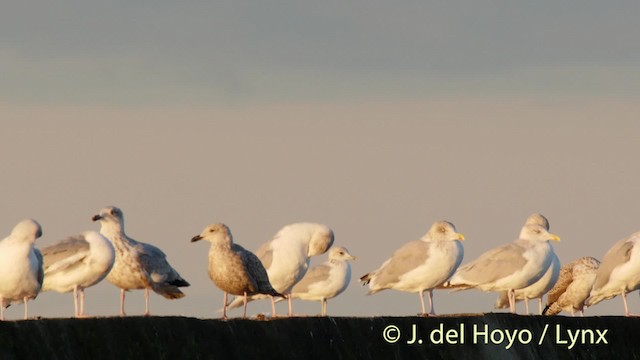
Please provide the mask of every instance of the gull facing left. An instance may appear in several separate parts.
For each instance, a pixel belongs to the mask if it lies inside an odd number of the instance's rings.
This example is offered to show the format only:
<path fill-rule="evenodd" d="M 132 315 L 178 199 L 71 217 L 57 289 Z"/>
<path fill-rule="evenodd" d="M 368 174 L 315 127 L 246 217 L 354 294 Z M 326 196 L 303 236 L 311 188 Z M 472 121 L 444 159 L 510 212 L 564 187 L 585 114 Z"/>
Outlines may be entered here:
<path fill-rule="evenodd" d="M 23 302 L 25 306 L 24 319 L 28 319 L 28 301 L 35 298 L 41 289 L 43 280 L 42 256 L 39 250 L 34 247 L 35 240 L 42 236 L 42 228 L 36 220 L 27 219 L 18 223 L 13 229 L 9 236 L 0 241 L 0 319 L 5 321 L 5 308 L 16 302 Z"/>

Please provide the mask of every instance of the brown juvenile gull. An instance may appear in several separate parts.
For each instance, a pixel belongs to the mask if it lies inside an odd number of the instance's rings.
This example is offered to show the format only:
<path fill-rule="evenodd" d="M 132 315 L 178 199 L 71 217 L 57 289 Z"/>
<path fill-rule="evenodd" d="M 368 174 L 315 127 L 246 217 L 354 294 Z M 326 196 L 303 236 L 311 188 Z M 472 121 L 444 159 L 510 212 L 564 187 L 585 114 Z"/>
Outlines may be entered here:
<path fill-rule="evenodd" d="M 311 257 L 325 253 L 332 246 L 334 239 L 334 233 L 328 226 L 316 223 L 295 223 L 287 225 L 280 229 L 270 241 L 262 245 L 255 254 L 260 259 L 268 274 L 269 280 L 275 290 L 281 294 L 288 295 L 295 284 L 303 278 L 308 268 Z M 238 297 L 229 304 L 228 308 L 235 308 L 243 305 L 243 298 Z M 265 298 L 268 296 L 261 294 L 248 296 L 248 301 Z M 293 313 L 291 297 L 288 297 L 288 313 L 290 317 Z M 272 308 L 272 316 L 276 316 L 274 298 L 271 296 Z"/>
<path fill-rule="evenodd" d="M 487 251 L 475 260 L 459 268 L 449 281 L 447 287 L 456 288 L 460 290 L 475 288 L 485 291 L 508 291 L 508 296 L 511 312 L 515 314 L 515 290 L 524 288 L 539 280 L 546 272 L 553 260 L 554 252 L 549 240 L 559 241 L 560 239 L 557 235 L 551 234 L 542 226 L 533 224 L 523 226 L 518 240 Z"/>
<path fill-rule="evenodd" d="M 326 317 L 327 309 L 327 300 L 335 297 L 342 293 L 348 286 L 351 278 L 351 267 L 348 261 L 357 259 L 344 247 L 334 247 L 329 250 L 328 261 L 316 266 L 310 268 L 302 279 L 295 285 L 291 291 L 291 297 L 306 300 L 321 302 L 321 315 Z"/>
<path fill-rule="evenodd" d="M 393 289 L 408 292 L 417 292 L 420 298 L 422 314 L 426 314 L 423 293 L 427 290 L 430 306 L 429 315 L 435 315 L 432 290 L 441 285 L 452 276 L 462 261 L 464 254 L 463 246 L 460 240 L 464 240 L 464 236 L 456 232 L 455 226 L 451 223 L 446 221 L 436 221 L 421 239 L 407 243 L 394 252 L 392 256 L 377 269 L 359 278 L 363 285 L 369 284 L 369 289 L 368 295 L 374 294 L 385 289 Z"/>
<path fill-rule="evenodd" d="M 563 311 L 570 312 L 573 317 L 577 311 L 583 317 L 584 302 L 588 298 L 595 280 L 597 271 L 600 264 L 598 260 L 592 257 L 582 257 L 561 267 L 560 275 L 557 283 L 549 292 L 547 298 L 547 305 L 543 313 L 546 315 L 555 315 Z"/>
<path fill-rule="evenodd" d="M 629 313 L 626 297 L 626 294 L 640 288 L 640 246 L 638 246 L 638 240 L 640 240 L 640 232 L 636 232 L 627 238 L 621 240 L 612 246 L 604 256 L 596 275 L 596 278 L 590 296 L 585 303 L 588 306 L 592 306 L 603 300 L 610 299 L 618 295 L 622 295 L 624 307 L 625 316 L 637 316 L 639 315 Z"/>
<path fill-rule="evenodd" d="M 200 235 L 194 236 L 190 241 L 208 240 L 211 244 L 208 257 L 208 273 L 214 284 L 224 292 L 223 318 L 226 319 L 227 297 L 229 293 L 235 295 L 242 295 L 244 300 L 244 309 L 243 318 L 246 318 L 247 297 L 250 295 L 261 294 L 272 296 L 283 296 L 271 287 L 266 270 L 256 255 L 233 242 L 233 237 L 230 230 L 225 224 L 219 223 L 207 226 Z"/>
<path fill-rule="evenodd" d="M 515 297 L 516 301 L 524 300 L 526 314 L 529 314 L 528 299 L 538 299 L 539 314 L 542 315 L 543 311 L 542 304 L 542 298 L 554 285 L 557 281 L 560 273 L 560 269 L 561 265 L 559 260 L 554 252 L 551 265 L 543 276 L 537 281 L 531 285 L 525 288 L 515 290 Z M 527 225 L 534 224 L 542 226 L 548 231 L 549 229 L 549 224 L 548 219 L 541 214 L 536 213 L 529 216 L 524 224 Z M 495 307 L 497 309 L 501 309 L 509 307 L 508 292 L 504 291 L 499 294 Z"/>
<path fill-rule="evenodd" d="M 44 260 L 44 281 L 41 292 L 51 290 L 61 293 L 73 291 L 74 299 L 75 317 L 84 317 L 85 289 L 98 283 L 104 279 L 112 269 L 115 259 L 115 251 L 111 241 L 96 231 L 86 231 L 81 234 L 70 237 L 41 249 Z M 77 304 L 80 296 L 80 308 Z"/>
<path fill-rule="evenodd" d="M 39 250 L 34 247 L 35 240 L 42 236 L 42 230 L 39 223 L 31 219 L 27 219 L 18 223 L 13 229 L 9 236 L 0 241 L 0 319 L 5 321 L 5 308 L 12 303 L 23 302 L 25 306 L 24 319 L 28 319 L 28 301 L 35 298 L 38 294 L 41 288 L 44 276 L 42 266 L 42 256 Z"/>
<path fill-rule="evenodd" d="M 124 308 L 125 292 L 132 289 L 145 289 L 145 316 L 149 316 L 149 288 L 168 299 L 177 299 L 186 296 L 178 287 L 190 286 L 167 261 L 166 256 L 160 249 L 152 245 L 131 239 L 125 234 L 123 213 L 119 208 L 111 206 L 101 209 L 99 214 L 92 217 L 93 221 L 100 221 L 101 227 L 100 232 L 113 243 L 116 254 L 115 262 L 112 269 L 107 277 L 108 281 L 121 289 L 120 301 L 121 299 L 120 315 L 125 316 Z"/>

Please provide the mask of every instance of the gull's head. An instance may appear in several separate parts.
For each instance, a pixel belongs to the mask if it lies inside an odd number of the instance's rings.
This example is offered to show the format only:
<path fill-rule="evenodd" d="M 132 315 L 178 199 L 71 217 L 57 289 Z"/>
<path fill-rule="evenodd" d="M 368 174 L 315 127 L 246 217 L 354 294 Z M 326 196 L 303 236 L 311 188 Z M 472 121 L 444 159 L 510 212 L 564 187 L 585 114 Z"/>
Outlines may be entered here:
<path fill-rule="evenodd" d="M 38 238 L 42 236 L 42 229 L 40 224 L 36 221 L 32 219 L 25 219 L 18 223 L 13 229 L 10 236 L 15 238 L 28 241 L 32 243 Z"/>
<path fill-rule="evenodd" d="M 99 214 L 93 216 L 91 221 L 99 221 L 103 224 L 110 224 L 108 223 L 118 224 L 122 225 L 124 221 L 123 220 L 123 214 L 122 210 L 114 206 L 109 206 L 101 209 Z"/>
<path fill-rule="evenodd" d="M 332 230 L 325 225 L 319 224 L 307 224 L 313 228 L 310 239 L 309 238 L 308 255 L 309 257 L 322 254 L 326 252 L 332 245 L 334 241 L 334 234 Z"/>
<path fill-rule="evenodd" d="M 535 224 L 529 224 L 524 226 L 521 230 L 520 235 L 520 239 L 540 241 L 560 241 L 560 237 L 557 235 L 549 233 L 543 226 Z"/>
<path fill-rule="evenodd" d="M 329 260 L 356 260 L 356 257 L 350 254 L 348 250 L 344 247 L 334 247 L 329 250 Z"/>
<path fill-rule="evenodd" d="M 233 241 L 232 235 L 230 230 L 228 226 L 222 223 L 218 223 L 209 225 L 202 231 L 200 235 L 194 236 L 191 240 L 191 242 L 196 242 L 201 240 L 205 240 L 214 243 L 232 243 Z"/>
<path fill-rule="evenodd" d="M 445 221 L 436 221 L 431 227 L 423 239 L 434 241 L 446 241 L 465 240 L 464 235 L 457 232 L 455 226 L 451 222 Z"/>
<path fill-rule="evenodd" d="M 539 213 L 534 213 L 528 217 L 525 223 L 525 225 L 539 225 L 543 227 L 548 231 L 549 229 L 549 222 L 547 218 L 541 214 Z"/>

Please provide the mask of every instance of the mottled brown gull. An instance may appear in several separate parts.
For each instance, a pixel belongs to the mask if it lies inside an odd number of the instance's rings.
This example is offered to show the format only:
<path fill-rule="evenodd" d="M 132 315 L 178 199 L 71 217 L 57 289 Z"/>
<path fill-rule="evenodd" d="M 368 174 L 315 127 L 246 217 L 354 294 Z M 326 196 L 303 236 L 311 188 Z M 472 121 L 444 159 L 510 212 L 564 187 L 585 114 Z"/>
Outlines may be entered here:
<path fill-rule="evenodd" d="M 326 317 L 327 311 L 327 300 L 335 297 L 342 293 L 348 286 L 351 278 L 351 267 L 348 261 L 357 259 L 344 247 L 334 247 L 329 250 L 328 260 L 322 264 L 309 268 L 304 277 L 295 285 L 291 291 L 291 297 L 306 300 L 321 302 L 321 315 Z"/>
<path fill-rule="evenodd" d="M 39 250 L 34 247 L 35 240 L 42 236 L 42 230 L 39 223 L 31 219 L 27 219 L 18 223 L 13 229 L 9 236 L 0 241 L 0 319 L 5 321 L 5 308 L 12 303 L 23 302 L 25 306 L 24 319 L 28 319 L 28 301 L 35 298 L 38 294 L 41 288 L 44 276 L 42 266 L 42 256 Z"/>
<path fill-rule="evenodd" d="M 515 290 L 515 300 L 518 301 L 524 300 L 526 314 L 529 314 L 528 299 L 538 299 L 538 313 L 542 314 L 543 310 L 542 303 L 542 298 L 554 285 L 558 279 L 561 265 L 559 260 L 554 252 L 551 265 L 543 276 L 539 280 L 527 287 Z M 539 225 L 543 227 L 548 231 L 549 229 L 549 222 L 547 218 L 541 214 L 536 213 L 529 216 L 524 225 Z M 509 308 L 508 292 L 505 291 L 500 293 L 496 301 L 495 308 L 498 309 Z"/>
<path fill-rule="evenodd" d="M 167 261 L 165 253 L 155 246 L 134 240 L 125 234 L 123 212 L 117 207 L 110 206 L 102 209 L 99 214 L 92 217 L 93 221 L 100 221 L 101 227 L 100 232 L 113 243 L 116 254 L 114 265 L 107 277 L 108 281 L 121 289 L 120 301 L 121 299 L 120 315 L 124 316 L 125 291 L 133 289 L 145 289 L 145 315 L 149 315 L 149 288 L 168 299 L 177 299 L 185 296 L 179 287 L 190 286 Z"/>
<path fill-rule="evenodd" d="M 61 293 L 73 291 L 75 316 L 80 317 L 85 316 L 84 310 L 85 296 L 84 290 L 102 281 L 112 269 L 115 259 L 115 251 L 111 241 L 96 231 L 86 231 L 81 234 L 70 237 L 41 249 L 44 260 L 43 268 L 45 276 L 42 291 L 52 290 Z M 80 296 L 80 306 L 77 305 Z"/>
<path fill-rule="evenodd" d="M 334 233 L 328 226 L 321 224 L 304 222 L 290 224 L 285 226 L 277 232 L 271 240 L 261 246 L 255 254 L 261 261 L 267 271 L 270 282 L 275 290 L 281 294 L 288 295 L 295 284 L 303 278 L 308 268 L 311 257 L 325 253 L 332 246 L 334 239 Z M 238 297 L 231 302 L 228 307 L 235 308 L 243 305 L 243 298 Z M 262 293 L 248 297 L 248 301 L 266 298 Z M 288 313 L 290 317 L 293 313 L 291 297 L 288 297 Z M 272 309 L 272 316 L 276 316 L 274 297 L 271 297 Z"/>
<path fill-rule="evenodd" d="M 241 295 L 244 300 L 244 310 L 243 317 L 246 317 L 247 296 L 261 294 L 272 296 L 283 296 L 271 287 L 266 270 L 256 255 L 239 245 L 234 243 L 230 229 L 225 224 L 217 223 L 206 227 L 201 234 L 193 237 L 190 242 L 205 240 L 211 243 L 208 258 L 208 273 L 214 284 L 224 292 L 223 311 L 223 318 L 226 318 L 227 298 L 228 294 Z"/>
<path fill-rule="evenodd" d="M 595 280 L 597 271 L 600 264 L 598 260 L 592 257 L 583 257 L 564 265 L 561 269 L 559 279 L 555 285 L 549 292 L 547 298 L 547 305 L 543 313 L 546 315 L 554 315 L 559 313 L 563 310 L 569 312 L 573 317 L 577 311 L 583 316 L 584 302 L 588 298 Z"/>
<path fill-rule="evenodd" d="M 407 243 L 394 252 L 392 256 L 377 269 L 365 275 L 360 278 L 364 285 L 368 284 L 370 289 L 368 295 L 387 289 L 393 289 L 401 291 L 418 293 L 420 298 L 422 314 L 426 314 L 423 293 L 427 290 L 430 306 L 429 314 L 435 315 L 432 290 L 441 285 L 450 278 L 462 261 L 464 254 L 463 246 L 460 240 L 464 240 L 464 236 L 456 232 L 455 226 L 451 223 L 446 221 L 436 221 L 421 239 Z"/>
<path fill-rule="evenodd" d="M 557 235 L 551 234 L 542 226 L 533 224 L 523 226 L 518 240 L 487 251 L 475 260 L 460 267 L 448 282 L 447 287 L 457 288 L 461 290 L 475 288 L 485 291 L 507 291 L 511 313 L 515 313 L 515 290 L 524 288 L 539 280 L 546 272 L 553 260 L 554 252 L 549 240 L 559 241 L 560 239 Z"/>
<path fill-rule="evenodd" d="M 597 272 L 595 281 L 590 296 L 585 303 L 588 306 L 592 306 L 603 300 L 610 299 L 618 295 L 622 295 L 624 307 L 625 316 L 637 316 L 639 315 L 629 313 L 626 294 L 640 288 L 640 246 L 637 245 L 640 238 L 640 232 L 636 232 L 627 238 L 621 240 L 612 246 L 604 256 Z"/>

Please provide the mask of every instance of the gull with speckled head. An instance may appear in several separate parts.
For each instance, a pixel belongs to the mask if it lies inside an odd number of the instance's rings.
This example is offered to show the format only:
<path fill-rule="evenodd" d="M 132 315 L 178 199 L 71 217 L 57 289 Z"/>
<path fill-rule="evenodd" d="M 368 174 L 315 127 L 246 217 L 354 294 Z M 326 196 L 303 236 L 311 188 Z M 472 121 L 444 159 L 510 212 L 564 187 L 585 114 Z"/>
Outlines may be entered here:
<path fill-rule="evenodd" d="M 28 301 L 35 298 L 41 289 L 44 276 L 42 265 L 42 256 L 39 250 L 34 247 L 35 240 L 42 236 L 42 228 L 36 220 L 27 219 L 20 222 L 14 227 L 9 236 L 0 241 L 0 319 L 5 321 L 5 308 L 12 303 L 23 302 L 25 306 L 24 319 L 28 319 Z"/>
<path fill-rule="evenodd" d="M 485 291 L 507 291 L 510 309 L 511 313 L 515 313 L 515 290 L 526 288 L 542 278 L 547 271 L 553 260 L 554 254 L 553 248 L 549 242 L 550 240 L 559 241 L 560 239 L 557 235 L 549 233 L 544 226 L 534 224 L 524 225 L 521 230 L 519 239 L 488 251 L 484 253 L 474 261 L 460 267 L 447 283 L 446 287 L 462 290 L 476 288 Z"/>
<path fill-rule="evenodd" d="M 255 254 L 260 259 L 268 274 L 269 280 L 274 289 L 280 294 L 289 295 L 294 285 L 303 278 L 307 271 L 311 257 L 325 253 L 332 246 L 334 239 L 334 232 L 327 226 L 322 224 L 305 222 L 286 225 L 269 241 L 261 246 Z M 228 308 L 235 308 L 243 305 L 243 298 L 238 297 L 229 304 Z M 248 297 L 248 301 L 266 298 L 268 295 L 259 294 Z M 288 315 L 293 316 L 291 297 L 287 296 L 288 300 Z M 275 300 L 271 295 L 272 316 L 276 316 L 275 305 Z"/>
<path fill-rule="evenodd" d="M 601 301 L 610 299 L 618 295 L 622 296 L 625 316 L 640 316 L 640 315 L 629 313 L 626 294 L 640 288 L 640 232 L 636 232 L 626 238 L 619 241 L 610 248 L 604 256 L 597 272 L 593 288 L 588 299 L 584 302 L 588 306 L 593 306 Z"/>
<path fill-rule="evenodd" d="M 291 291 L 291 297 L 305 300 L 321 302 L 321 315 L 326 317 L 327 311 L 327 300 L 335 297 L 342 293 L 348 286 L 351 278 L 351 267 L 348 261 L 357 259 L 344 247 L 334 247 L 329 250 L 328 260 L 321 264 L 310 268 L 302 279 L 295 285 Z"/>
<path fill-rule="evenodd" d="M 125 316 L 124 308 L 125 292 L 132 289 L 145 289 L 145 316 L 149 315 L 149 289 L 168 299 L 177 299 L 186 296 L 178 287 L 185 287 L 190 285 L 167 261 L 165 253 L 155 246 L 134 240 L 126 235 L 124 228 L 124 219 L 122 210 L 113 206 L 104 208 L 91 219 L 95 221 L 100 221 L 101 226 L 100 233 L 113 243 L 116 255 L 113 267 L 107 276 L 107 280 L 121 289 L 120 302 L 120 315 Z"/>
<path fill-rule="evenodd" d="M 44 272 L 45 276 L 42 291 L 55 291 L 61 293 L 73 292 L 74 298 L 75 317 L 84 317 L 85 289 L 98 283 L 104 279 L 112 269 L 115 259 L 115 251 L 111 241 L 96 231 L 87 231 L 77 235 L 71 236 L 56 243 L 45 247 L 41 249 L 44 260 Z M 78 304 L 80 297 L 80 307 Z"/>
<path fill-rule="evenodd" d="M 256 255 L 239 245 L 234 243 L 232 233 L 226 224 L 218 223 L 206 227 L 201 234 L 193 237 L 190 241 L 208 240 L 211 244 L 208 256 L 208 273 L 214 284 L 224 292 L 223 309 L 223 319 L 227 319 L 226 312 L 228 294 L 242 296 L 244 308 L 243 318 L 246 318 L 247 299 L 249 295 L 262 294 L 273 296 L 283 296 L 271 287 L 266 270 Z"/>
<path fill-rule="evenodd" d="M 515 300 L 518 301 L 524 300 L 526 314 L 529 314 L 529 310 L 528 299 L 538 299 L 538 312 L 541 316 L 543 312 L 542 301 L 542 297 L 553 288 L 559 277 L 561 264 L 559 259 L 554 252 L 551 264 L 544 275 L 537 281 L 529 286 L 524 288 L 515 290 Z M 539 225 L 543 227 L 548 231 L 549 229 L 549 222 L 547 218 L 541 214 L 536 213 L 529 216 L 524 225 Z M 495 309 L 503 309 L 509 307 L 508 292 L 503 290 L 498 297 L 495 304 Z"/>
<path fill-rule="evenodd" d="M 369 284 L 368 296 L 386 289 L 393 289 L 401 291 L 419 293 L 422 313 L 426 315 L 423 293 L 427 290 L 430 306 L 429 315 L 435 315 L 432 290 L 440 286 L 452 276 L 462 261 L 464 254 L 463 246 L 461 242 L 465 237 L 456 231 L 455 225 L 447 221 L 436 221 L 421 239 L 407 243 L 394 252 L 392 256 L 381 265 L 381 267 L 361 277 L 363 285 Z"/>
<path fill-rule="evenodd" d="M 547 305 L 543 312 L 544 315 L 555 315 L 563 311 L 568 311 L 573 317 L 577 311 L 583 316 L 583 312 L 585 300 L 589 297 L 591 290 L 595 281 L 600 262 L 596 259 L 592 257 L 582 257 L 563 266 L 560 271 L 560 275 L 558 280 L 554 287 L 549 291 L 547 298 Z"/>

